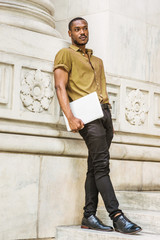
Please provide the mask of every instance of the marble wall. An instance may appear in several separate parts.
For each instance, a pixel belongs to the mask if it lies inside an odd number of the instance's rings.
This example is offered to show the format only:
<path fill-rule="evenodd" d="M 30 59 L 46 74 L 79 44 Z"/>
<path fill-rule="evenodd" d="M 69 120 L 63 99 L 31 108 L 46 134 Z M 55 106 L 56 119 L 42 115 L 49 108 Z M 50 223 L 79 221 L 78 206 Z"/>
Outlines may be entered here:
<path fill-rule="evenodd" d="M 83 16 L 89 21 L 90 41 L 88 46 L 94 49 L 95 54 L 103 59 L 106 73 L 107 88 L 112 106 L 112 116 L 115 130 L 115 134 L 111 148 L 111 176 L 116 190 L 159 190 L 160 186 L 158 179 L 160 172 L 160 87 L 159 74 L 160 40 L 159 36 L 160 26 L 159 22 L 160 5 L 158 0 L 134 0 L 103 0 L 100 5 L 98 0 L 75 1 L 71 0 L 40 0 L 38 5 L 36 0 L 29 1 L 15 0 L 14 2 L 6 1 L 0 1 L 0 122 L 0 210 L 1 214 L 0 223 L 0 240 L 15 239 L 47 238 L 55 236 L 55 229 L 57 225 L 74 224 L 79 224 L 82 216 L 82 210 L 84 202 L 84 183 L 86 168 L 87 148 L 79 135 L 66 132 L 63 118 L 60 111 L 54 88 L 53 69 L 53 63 L 54 57 L 58 50 L 69 45 L 69 39 L 67 35 L 67 26 L 70 19 L 77 16 Z"/>
<path fill-rule="evenodd" d="M 55 227 L 58 225 L 72 224 L 80 221 L 82 216 L 82 209 L 84 194 L 83 188 L 85 159 L 81 158 L 72 158 L 60 156 L 44 156 L 27 154 L 7 153 L 0 153 L 0 162 L 1 166 L 0 175 L 0 210 L 1 214 L 0 223 L 0 239 L 6 240 L 13 239 L 33 239 L 53 237 L 55 234 Z"/>

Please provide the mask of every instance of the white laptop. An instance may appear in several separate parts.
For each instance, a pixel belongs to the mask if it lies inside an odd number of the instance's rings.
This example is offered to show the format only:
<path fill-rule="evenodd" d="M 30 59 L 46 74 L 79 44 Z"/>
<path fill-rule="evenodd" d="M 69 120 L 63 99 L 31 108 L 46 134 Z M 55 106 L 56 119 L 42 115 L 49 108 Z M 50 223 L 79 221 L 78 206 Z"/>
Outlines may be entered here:
<path fill-rule="evenodd" d="M 81 119 L 83 122 L 85 124 L 95 120 L 103 117 L 103 113 L 100 102 L 99 101 L 98 96 L 96 92 L 94 92 L 92 93 L 87 95 L 70 103 L 70 107 L 72 112 L 75 117 Z M 68 131 L 71 131 L 68 121 L 64 113 L 63 113 L 66 125 Z"/>

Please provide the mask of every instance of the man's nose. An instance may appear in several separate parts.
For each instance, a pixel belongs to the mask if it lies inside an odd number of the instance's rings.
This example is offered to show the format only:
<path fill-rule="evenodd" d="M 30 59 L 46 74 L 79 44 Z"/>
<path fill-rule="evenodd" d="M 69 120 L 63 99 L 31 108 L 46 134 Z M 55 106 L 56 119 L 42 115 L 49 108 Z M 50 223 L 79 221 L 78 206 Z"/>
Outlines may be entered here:
<path fill-rule="evenodd" d="M 81 29 L 80 32 L 80 34 L 85 34 L 85 33 L 84 29 Z"/>

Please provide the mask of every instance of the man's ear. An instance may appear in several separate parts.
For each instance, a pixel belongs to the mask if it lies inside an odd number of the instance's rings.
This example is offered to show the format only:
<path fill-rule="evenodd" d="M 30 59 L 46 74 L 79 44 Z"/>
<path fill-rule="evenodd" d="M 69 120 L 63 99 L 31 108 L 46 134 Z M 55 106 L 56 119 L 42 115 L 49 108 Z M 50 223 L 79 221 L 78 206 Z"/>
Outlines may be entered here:
<path fill-rule="evenodd" d="M 69 29 L 68 34 L 70 38 L 71 36 L 71 31 Z"/>

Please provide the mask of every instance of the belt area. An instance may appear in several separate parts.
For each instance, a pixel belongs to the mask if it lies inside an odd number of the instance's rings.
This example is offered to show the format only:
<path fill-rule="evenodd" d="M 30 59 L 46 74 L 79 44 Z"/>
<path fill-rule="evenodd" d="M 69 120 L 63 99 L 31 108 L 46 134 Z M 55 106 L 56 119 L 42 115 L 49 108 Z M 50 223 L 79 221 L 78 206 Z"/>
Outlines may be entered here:
<path fill-rule="evenodd" d="M 102 109 L 112 109 L 111 105 L 108 103 L 103 103 L 105 104 L 101 104 Z"/>

